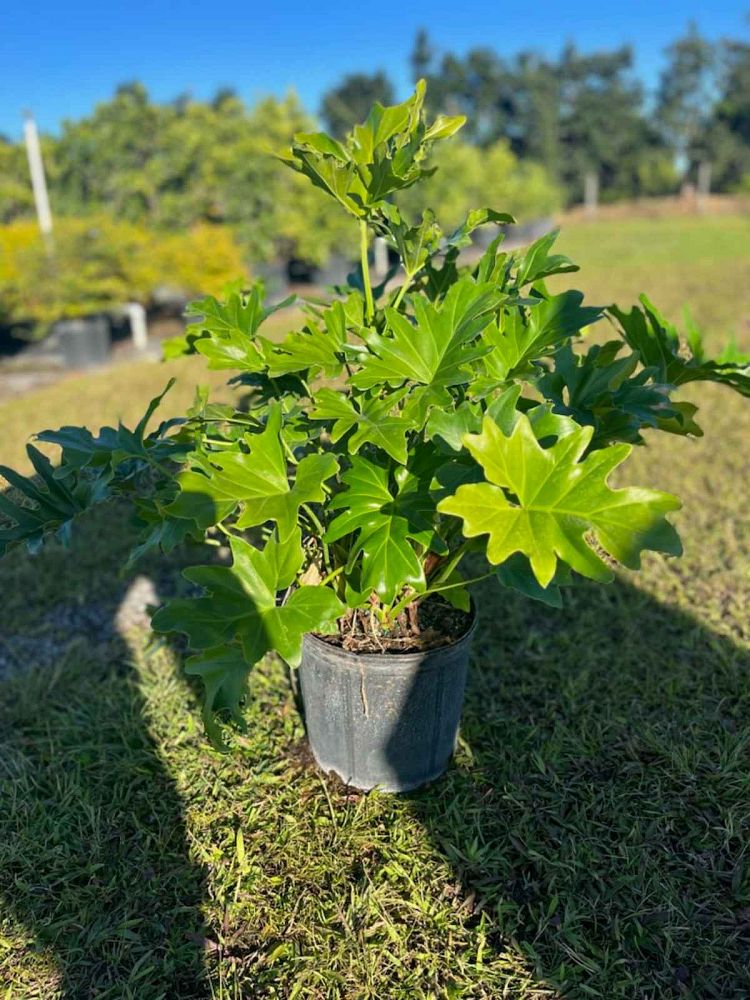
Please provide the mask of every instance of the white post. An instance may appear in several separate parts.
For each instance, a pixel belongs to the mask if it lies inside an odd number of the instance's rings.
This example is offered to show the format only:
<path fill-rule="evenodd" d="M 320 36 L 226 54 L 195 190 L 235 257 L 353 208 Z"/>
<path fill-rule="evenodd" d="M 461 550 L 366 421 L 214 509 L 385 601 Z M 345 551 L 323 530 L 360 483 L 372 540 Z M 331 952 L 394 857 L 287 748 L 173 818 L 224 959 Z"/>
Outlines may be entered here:
<path fill-rule="evenodd" d="M 39 227 L 43 237 L 49 246 L 51 246 L 53 225 L 37 128 L 32 115 L 27 112 L 24 124 L 24 135 Z"/>
<path fill-rule="evenodd" d="M 388 267 L 388 257 L 386 240 L 382 237 L 376 237 L 373 244 L 374 264 L 374 273 L 379 278 L 385 277 Z"/>
<path fill-rule="evenodd" d="M 598 174 L 593 171 L 587 171 L 584 177 L 584 208 L 586 217 L 591 218 L 595 218 L 597 213 L 599 190 L 599 181 Z"/>
<path fill-rule="evenodd" d="M 700 212 L 705 208 L 710 191 L 712 170 L 712 166 L 711 162 L 703 160 L 698 164 L 697 179 L 697 206 Z"/>
<path fill-rule="evenodd" d="M 130 325 L 133 344 L 137 351 L 145 351 L 148 345 L 148 334 L 146 318 L 146 311 L 142 304 L 135 302 L 130 302 L 125 307 L 128 317 Z"/>

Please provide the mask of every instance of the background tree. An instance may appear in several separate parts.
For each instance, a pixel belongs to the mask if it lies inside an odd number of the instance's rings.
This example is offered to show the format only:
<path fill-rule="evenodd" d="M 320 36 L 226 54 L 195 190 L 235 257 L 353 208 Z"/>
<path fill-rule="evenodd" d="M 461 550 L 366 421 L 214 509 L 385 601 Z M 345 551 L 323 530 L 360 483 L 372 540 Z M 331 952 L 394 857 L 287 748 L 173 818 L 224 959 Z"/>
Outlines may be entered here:
<path fill-rule="evenodd" d="M 648 179 L 650 194 L 675 183 L 658 132 L 643 116 L 643 91 L 633 73 L 633 55 L 629 47 L 586 55 L 569 45 L 555 61 L 525 50 L 509 60 L 488 49 L 476 48 L 461 58 L 450 53 L 437 57 L 424 31 L 417 36 L 411 58 L 412 67 L 426 72 L 432 109 L 469 116 L 464 138 L 485 148 L 504 138 L 516 156 L 542 164 L 551 176 L 563 184 L 569 200 L 581 200 L 584 175 L 591 170 L 597 173 L 603 195 L 610 199 L 638 194 L 644 177 Z"/>
<path fill-rule="evenodd" d="M 683 171 L 688 170 L 691 155 L 705 142 L 705 134 L 716 98 L 717 49 L 700 34 L 695 23 L 691 22 L 685 35 L 666 49 L 667 62 L 661 73 L 656 98 L 656 119 L 666 145 Z"/>
<path fill-rule="evenodd" d="M 560 135 L 561 175 L 570 196 L 577 201 L 582 200 L 584 175 L 591 170 L 598 175 L 601 192 L 605 198 L 627 197 L 637 193 L 635 182 L 638 161 L 643 151 L 657 141 L 655 135 L 650 134 L 642 115 L 643 92 L 641 86 L 632 74 L 633 60 L 632 50 L 626 46 L 616 50 L 585 55 L 570 44 L 562 53 L 558 66 L 560 93 Z"/>
<path fill-rule="evenodd" d="M 338 137 L 342 137 L 358 122 L 364 121 L 373 103 L 377 101 L 385 105 L 394 104 L 395 94 L 392 84 L 384 72 L 378 71 L 372 74 L 362 73 L 354 73 L 346 76 L 340 83 L 325 94 L 322 101 L 320 114 L 328 131 Z"/>
<path fill-rule="evenodd" d="M 471 208 L 483 202 L 502 205 L 520 221 L 551 214 L 561 206 L 562 194 L 542 165 L 529 161 L 519 161 L 505 139 L 483 148 L 455 139 L 448 147 L 438 145 L 429 158 L 428 165 L 437 167 L 436 173 L 400 193 L 397 200 L 411 220 L 416 221 L 427 207 L 436 208 L 438 220 L 444 230 L 449 231 L 459 225 Z"/>
<path fill-rule="evenodd" d="M 33 197 L 30 184 L 27 160 L 23 147 L 19 144 L 14 144 L 4 137 L 0 137 L 0 222 L 6 223 L 33 211 Z"/>
<path fill-rule="evenodd" d="M 738 41 L 727 41 L 722 45 L 719 95 L 704 135 L 691 146 L 691 157 L 694 162 L 707 157 L 712 163 L 713 186 L 718 190 L 731 191 L 741 187 L 750 188 L 750 44 Z"/>

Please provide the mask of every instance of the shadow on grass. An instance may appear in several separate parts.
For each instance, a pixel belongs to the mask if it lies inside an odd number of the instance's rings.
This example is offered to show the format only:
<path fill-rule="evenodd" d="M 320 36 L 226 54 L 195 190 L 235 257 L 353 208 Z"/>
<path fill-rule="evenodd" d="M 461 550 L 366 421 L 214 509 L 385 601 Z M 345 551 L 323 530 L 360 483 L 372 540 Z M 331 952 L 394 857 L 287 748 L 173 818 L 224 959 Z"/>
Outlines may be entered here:
<path fill-rule="evenodd" d="M 463 728 L 463 748 L 445 778 L 404 801 L 454 869 L 482 946 L 484 968 L 497 960 L 493 983 L 502 978 L 502 955 L 510 949 L 526 956 L 543 995 L 657 1000 L 679 997 L 743 1000 L 750 995 L 750 869 L 745 858 L 750 822 L 750 654 L 683 613 L 620 581 L 609 588 L 582 587 L 571 594 L 565 611 L 552 611 L 495 588 L 478 595 L 484 613 L 475 643 Z M 211 994 L 202 953 L 208 934 L 201 911 L 208 899 L 205 871 L 192 858 L 181 796 L 156 747 L 130 649 L 111 623 L 132 581 L 117 578 L 130 538 L 112 538 L 113 510 L 109 506 L 83 524 L 71 554 L 52 548 L 34 560 L 19 552 L 0 564 L 0 659 L 10 643 L 20 677 L 0 685 L 0 933 L 16 952 L 0 952 L 0 970 L 12 972 L 13 996 L 205 999 Z M 54 643 L 75 633 L 84 636 L 61 652 Z M 28 649 L 12 637 L 33 636 Z"/>
<path fill-rule="evenodd" d="M 455 869 L 476 920 L 488 935 L 484 962 L 510 945 L 521 949 L 541 982 L 569 997 L 636 998 L 693 997 L 737 1000 L 750 996 L 750 864 L 746 858 L 750 812 L 750 654 L 729 640 L 712 633 L 689 616 L 620 581 L 608 588 L 584 587 L 574 593 L 564 611 L 553 611 L 493 589 L 480 596 L 485 611 L 474 643 L 473 664 L 462 728 L 463 750 L 443 781 L 410 797 L 410 807 Z"/>
<path fill-rule="evenodd" d="M 86 520 L 70 553 L 51 548 L 32 560 L 23 552 L 12 553 L 0 566 L 3 606 L 0 610 L 0 651 L 11 676 L 0 685 L 0 919 L 5 937 L 5 954 L 0 956 L 10 996 L 58 995 L 68 1000 L 97 997 L 138 998 L 155 997 L 204 998 L 211 994 L 203 973 L 204 926 L 200 907 L 206 896 L 203 870 L 190 858 L 181 798 L 152 738 L 130 648 L 120 633 L 129 625 L 114 617 L 128 608 L 124 598 L 134 579 L 117 579 L 128 548 L 127 529 L 114 540 L 112 508 Z"/>

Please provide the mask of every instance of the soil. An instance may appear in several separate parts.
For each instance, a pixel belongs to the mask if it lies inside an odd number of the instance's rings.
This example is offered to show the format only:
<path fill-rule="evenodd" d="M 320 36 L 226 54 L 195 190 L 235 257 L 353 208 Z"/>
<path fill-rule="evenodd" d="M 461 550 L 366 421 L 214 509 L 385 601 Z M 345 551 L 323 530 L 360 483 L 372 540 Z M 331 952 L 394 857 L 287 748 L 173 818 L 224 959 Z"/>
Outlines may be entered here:
<path fill-rule="evenodd" d="M 385 628 L 381 625 L 375 613 L 366 609 L 351 610 L 339 620 L 339 634 L 319 636 L 325 642 L 355 653 L 404 653 L 424 651 L 450 645 L 460 639 L 469 629 L 473 620 L 473 615 L 455 608 L 438 595 L 431 595 L 424 600 L 415 602 L 401 613 L 391 627 Z"/>

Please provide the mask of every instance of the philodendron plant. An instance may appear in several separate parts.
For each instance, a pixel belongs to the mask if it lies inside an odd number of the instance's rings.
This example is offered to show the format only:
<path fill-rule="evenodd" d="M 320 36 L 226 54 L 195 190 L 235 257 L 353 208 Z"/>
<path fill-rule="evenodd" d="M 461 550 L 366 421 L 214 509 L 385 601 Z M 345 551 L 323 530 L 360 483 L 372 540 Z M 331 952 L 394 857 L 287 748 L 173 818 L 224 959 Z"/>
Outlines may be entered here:
<path fill-rule="evenodd" d="M 226 557 L 189 568 L 184 575 L 199 589 L 160 608 L 152 619 L 155 631 L 184 633 L 191 651 L 185 668 L 204 682 L 204 721 L 213 740 L 221 742 L 221 721 L 240 724 L 249 670 L 270 651 L 297 665 L 305 632 L 334 637 L 356 627 L 388 649 L 387 638 L 418 627 L 418 610 L 432 594 L 467 612 L 471 605 L 462 562 L 470 552 L 485 556 L 485 576 L 556 607 L 564 587 L 580 577 L 609 582 L 615 563 L 637 570 L 644 549 L 679 555 L 680 540 L 665 516 L 680 505 L 674 496 L 648 488 L 611 488 L 607 479 L 650 430 L 698 436 L 694 404 L 671 399 L 674 391 L 693 381 L 715 381 L 750 396 L 750 360 L 730 352 L 708 361 L 694 329 L 684 341 L 645 296 L 631 311 L 584 304 L 581 291 L 548 291 L 546 278 L 577 270 L 571 260 L 553 252 L 554 232 L 521 251 L 504 252 L 502 230 L 481 257 L 465 264 L 461 256 L 477 226 L 513 223 L 511 216 L 483 208 L 471 212 L 458 230 L 445 235 L 432 214 L 408 221 L 398 208 L 398 194 L 429 174 L 429 149 L 457 132 L 464 119 L 441 116 L 428 125 L 423 112 L 424 85 L 408 101 L 393 107 L 376 106 L 343 144 L 324 134 L 298 134 L 284 161 L 337 201 L 361 234 L 361 266 L 328 303 L 307 302 L 305 324 L 281 340 L 264 335 L 264 322 L 275 309 L 264 306 L 261 286 L 229 288 L 221 301 L 211 297 L 190 304 L 188 333 L 168 343 L 168 354 L 200 353 L 210 369 L 230 371 L 241 405 L 213 404 L 201 387 L 188 414 L 146 431 L 160 396 L 135 429 L 103 428 L 97 436 L 73 426 L 40 433 L 37 440 L 61 446 L 61 462 L 55 467 L 31 444 L 27 450 L 37 474 L 32 480 L 0 468 L 14 491 L 0 498 L 7 525 L 0 532 L 0 548 L 24 541 L 35 549 L 49 531 L 65 538 L 76 514 L 114 496 L 131 498 L 144 535 L 132 558 L 154 547 L 167 552 L 189 539 L 220 546 Z M 367 266 L 371 237 L 381 236 L 399 256 L 400 270 L 374 286 Z M 585 333 L 595 326 L 612 334 L 586 345 Z"/>

